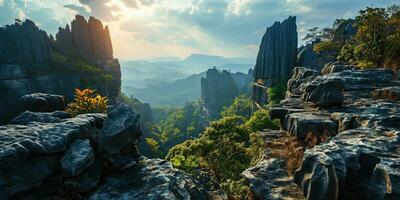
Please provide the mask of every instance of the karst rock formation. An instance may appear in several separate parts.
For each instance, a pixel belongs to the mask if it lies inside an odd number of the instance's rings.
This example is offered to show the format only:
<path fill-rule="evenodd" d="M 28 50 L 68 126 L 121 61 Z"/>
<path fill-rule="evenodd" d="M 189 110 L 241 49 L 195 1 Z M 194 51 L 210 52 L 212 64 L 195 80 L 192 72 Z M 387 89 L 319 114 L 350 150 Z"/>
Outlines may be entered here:
<path fill-rule="evenodd" d="M 263 37 L 260 46 L 254 70 L 254 74 L 253 99 L 260 104 L 264 104 L 267 102 L 266 89 L 274 84 L 273 83 L 280 80 L 287 81 L 290 77 L 292 69 L 296 66 L 297 58 L 297 32 L 296 17 L 291 16 L 282 22 L 275 22 L 272 26 L 267 28 L 266 32 Z"/>

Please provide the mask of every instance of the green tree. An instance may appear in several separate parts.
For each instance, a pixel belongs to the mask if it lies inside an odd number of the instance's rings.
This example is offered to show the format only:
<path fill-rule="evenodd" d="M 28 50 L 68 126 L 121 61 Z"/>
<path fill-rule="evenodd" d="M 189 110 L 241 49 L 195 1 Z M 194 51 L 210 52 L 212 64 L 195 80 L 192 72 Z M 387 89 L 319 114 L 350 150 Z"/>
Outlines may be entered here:
<path fill-rule="evenodd" d="M 252 105 L 253 103 L 251 98 L 247 95 L 241 95 L 237 97 L 236 97 L 231 106 L 227 107 L 225 107 L 221 113 L 221 116 L 225 117 L 238 115 L 241 116 L 246 117 L 244 118 L 249 119 L 252 113 Z"/>

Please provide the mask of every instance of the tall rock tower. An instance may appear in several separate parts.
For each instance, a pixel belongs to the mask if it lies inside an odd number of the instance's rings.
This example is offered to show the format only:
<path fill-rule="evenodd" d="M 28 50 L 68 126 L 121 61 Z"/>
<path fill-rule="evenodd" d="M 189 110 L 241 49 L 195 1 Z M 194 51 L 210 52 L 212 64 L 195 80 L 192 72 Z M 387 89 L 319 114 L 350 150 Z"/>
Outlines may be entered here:
<path fill-rule="evenodd" d="M 292 69 L 296 66 L 297 58 L 297 54 L 298 36 L 296 22 L 296 17 L 292 16 L 282 22 L 275 22 L 272 26 L 267 28 L 266 32 L 263 37 L 259 50 L 254 71 L 253 100 L 259 104 L 266 104 L 268 100 L 266 89 L 274 84 L 274 82 L 281 80 L 286 81 L 290 78 Z"/>
<path fill-rule="evenodd" d="M 206 77 L 201 79 L 201 99 L 203 100 L 204 106 L 207 112 L 210 119 L 215 119 L 219 118 L 221 112 L 224 106 L 229 106 L 234 100 L 237 95 L 238 97 L 239 91 L 234 80 L 229 72 L 225 70 L 221 71 L 215 69 L 209 69 L 206 73 Z"/>
<path fill-rule="evenodd" d="M 119 61 L 113 57 L 113 52 L 111 39 L 109 30 L 107 26 L 103 27 L 102 21 L 90 16 L 88 22 L 83 16 L 77 15 L 71 23 L 71 30 L 67 24 L 66 28 L 59 28 L 59 31 L 56 36 L 57 43 L 66 50 L 72 49 L 88 62 L 101 67 L 103 71 L 112 75 L 113 79 L 112 81 L 102 86 L 103 87 L 99 89 L 112 100 L 114 100 L 119 96 L 121 85 L 121 74 Z"/>

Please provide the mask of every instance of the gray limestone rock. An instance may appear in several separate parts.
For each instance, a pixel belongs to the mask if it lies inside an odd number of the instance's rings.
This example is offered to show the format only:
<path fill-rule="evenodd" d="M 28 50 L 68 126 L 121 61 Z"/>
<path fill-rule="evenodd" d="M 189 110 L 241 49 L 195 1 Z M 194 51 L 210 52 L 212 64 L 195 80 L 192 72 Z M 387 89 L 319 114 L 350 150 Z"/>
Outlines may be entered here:
<path fill-rule="evenodd" d="M 331 136 L 336 134 L 338 127 L 337 123 L 331 120 L 329 115 L 327 116 L 322 114 L 316 113 L 308 113 L 296 112 L 298 113 L 293 113 L 286 115 L 285 124 L 285 129 L 292 135 L 294 135 L 300 138 L 305 138 L 309 134 L 320 136 Z"/>
<path fill-rule="evenodd" d="M 326 65 L 322 68 L 321 73 L 325 75 L 327 74 L 331 74 L 333 73 L 342 71 L 347 70 L 355 69 L 356 67 L 356 66 L 344 63 L 338 62 L 331 62 L 326 64 L 324 64 Z"/>
<path fill-rule="evenodd" d="M 39 93 L 33 93 L 35 94 L 30 94 L 22 96 L 20 100 L 21 104 L 22 107 L 26 110 L 32 111 L 35 112 L 50 112 L 60 110 L 64 110 L 66 105 L 65 106 L 64 96 L 60 95 L 49 94 Z"/>
<path fill-rule="evenodd" d="M 88 139 L 82 140 L 77 139 L 79 140 L 74 141 L 68 149 L 64 155 L 61 160 L 61 164 L 63 172 L 63 174 L 69 177 L 73 177 L 78 175 L 81 173 L 93 163 L 95 159 L 94 155 L 94 151 L 90 144 L 90 142 Z"/>
<path fill-rule="evenodd" d="M 272 26 L 267 28 L 266 32 L 263 37 L 258 55 L 254 71 L 255 79 L 265 79 L 288 80 L 290 76 L 292 69 L 296 66 L 297 54 L 297 34 L 296 17 L 291 16 L 282 22 L 275 22 Z"/>
<path fill-rule="evenodd" d="M 206 73 L 206 77 L 201 79 L 201 98 L 207 111 L 210 118 L 212 119 L 216 119 L 220 116 L 220 112 L 221 112 L 224 106 L 229 106 L 233 101 L 239 94 L 239 91 L 236 85 L 234 80 L 229 72 L 225 70 L 221 72 L 216 69 L 209 69 Z"/>
<path fill-rule="evenodd" d="M 17 22 L 12 25 L 7 25 L 4 27 L 0 27 L 0 64 L 31 64 L 29 65 L 42 64 L 47 63 L 50 57 L 50 44 L 49 39 L 46 33 L 38 28 L 35 23 L 29 20 L 25 20 L 25 22 Z"/>
<path fill-rule="evenodd" d="M 97 139 L 98 147 L 103 154 L 106 158 L 115 168 L 119 169 L 123 169 L 129 167 L 135 164 L 135 160 L 137 156 L 135 152 L 136 150 L 134 145 L 136 141 L 142 134 L 140 127 L 139 115 L 132 111 L 132 110 L 127 104 L 121 104 L 109 113 L 102 129 Z M 124 155 L 121 151 L 128 152 L 132 153 L 128 155 Z"/>
<path fill-rule="evenodd" d="M 311 102 L 315 103 L 319 106 L 323 107 L 336 106 L 341 106 L 344 100 L 343 92 L 344 86 L 345 88 L 345 83 L 342 78 L 334 77 L 319 76 L 313 80 L 305 83 L 300 86 L 300 87 L 303 92 L 301 96 L 302 100 Z"/>
<path fill-rule="evenodd" d="M 399 101 L 400 99 L 400 86 L 394 86 L 390 87 L 386 87 L 374 90 L 373 92 L 372 90 L 372 97 L 376 99 L 385 99 L 395 101 Z"/>
<path fill-rule="evenodd" d="M 45 180 L 56 174 L 62 154 L 76 139 L 88 139 L 97 135 L 96 120 L 101 119 L 102 114 L 91 114 L 92 115 L 80 115 L 74 118 L 70 118 L 64 119 L 59 122 L 32 122 L 25 125 L 19 125 L 19 124 L 0 126 L 0 187 L 0 200 L 8 199 L 17 195 L 21 195 L 28 191 L 32 191 L 41 187 Z M 98 118 L 92 117 L 98 115 Z"/>
<path fill-rule="evenodd" d="M 400 126 L 400 103 L 386 98 L 373 98 L 372 92 L 376 96 L 382 96 L 379 91 L 394 91 L 400 84 L 394 77 L 393 72 L 385 69 L 363 70 L 347 69 L 335 69 L 323 76 L 318 76 L 304 81 L 299 88 L 299 95 L 290 95 L 278 105 L 270 107 L 270 117 L 279 118 L 283 123 L 283 129 L 301 138 L 305 133 L 310 132 L 317 135 L 331 129 L 332 133 L 327 141 L 305 151 L 301 167 L 295 172 L 294 181 L 302 190 L 306 199 L 378 199 L 398 199 L 400 193 L 399 180 L 400 172 L 398 167 L 400 162 L 398 153 Z M 344 100 L 341 107 L 317 107 L 309 102 L 303 100 L 299 97 L 322 86 L 327 79 L 339 79 L 343 81 L 342 91 Z"/>
<path fill-rule="evenodd" d="M 114 174 L 106 178 L 105 182 L 89 196 L 88 200 L 100 200 L 107 199 L 111 200 L 124 199 L 151 200 L 197 200 L 208 199 L 207 193 L 199 183 L 184 172 L 173 168 L 170 162 L 159 159 L 151 159 L 141 158 L 137 166 L 120 173 Z"/>
<path fill-rule="evenodd" d="M 63 121 L 61 120 L 63 119 L 71 117 L 70 114 L 64 111 L 46 112 L 37 112 L 25 111 L 13 119 L 10 123 L 13 124 L 20 124 L 25 125 L 34 122 L 51 123 L 55 123 Z"/>
<path fill-rule="evenodd" d="M 101 179 L 102 171 L 102 167 L 100 161 L 95 161 L 94 163 L 81 174 L 75 177 L 68 178 L 64 183 L 65 186 L 69 189 L 75 192 L 82 193 L 87 193 L 95 189 L 98 185 Z"/>

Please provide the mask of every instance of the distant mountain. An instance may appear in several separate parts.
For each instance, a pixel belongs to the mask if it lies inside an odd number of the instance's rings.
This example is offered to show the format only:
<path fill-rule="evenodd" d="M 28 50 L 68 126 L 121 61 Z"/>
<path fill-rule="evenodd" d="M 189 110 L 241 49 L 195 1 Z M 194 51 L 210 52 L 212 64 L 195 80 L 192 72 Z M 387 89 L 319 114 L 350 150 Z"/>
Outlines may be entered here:
<path fill-rule="evenodd" d="M 216 56 L 197 54 L 193 54 L 184 59 L 181 59 L 173 57 L 157 58 L 146 60 L 124 60 L 120 61 L 122 74 L 122 86 L 129 86 L 137 88 L 143 88 L 150 84 L 156 84 L 166 82 L 172 82 L 176 80 L 182 79 L 192 74 L 198 74 L 214 67 L 218 69 L 231 71 L 232 72 L 240 72 L 247 73 L 248 69 L 254 67 L 255 60 L 251 58 L 227 58 L 220 56 Z"/>
<path fill-rule="evenodd" d="M 151 107 L 157 106 L 170 105 L 172 106 L 183 105 L 187 102 L 190 102 L 200 98 L 201 92 L 201 78 L 205 76 L 205 72 L 201 72 L 203 73 L 194 74 L 182 79 L 179 79 L 171 82 L 159 81 L 150 79 L 146 81 L 151 83 L 142 88 L 135 87 L 135 81 L 125 81 L 122 87 L 123 92 L 129 96 L 131 95 L 143 102 L 150 103 Z M 249 74 L 240 72 L 230 73 L 235 82 L 238 88 L 241 93 L 248 93 L 249 88 L 248 83 L 250 83 L 252 79 L 252 70 Z"/>
<path fill-rule="evenodd" d="M 215 56 L 199 54 L 191 54 L 191 55 L 184 59 L 182 62 L 186 64 L 187 62 L 187 64 L 191 63 L 197 65 L 221 65 L 230 63 L 241 64 L 250 64 L 255 63 L 255 59 L 251 58 L 245 58 L 247 57 L 240 58 L 242 57 L 227 58 L 220 56 Z"/>
<path fill-rule="evenodd" d="M 186 78 L 178 80 L 171 82 L 163 82 L 154 84 L 150 84 L 143 88 L 136 88 L 132 86 L 123 85 L 122 89 L 125 94 L 131 95 L 139 99 L 144 102 L 148 103 L 152 106 L 173 105 L 182 105 L 186 102 L 192 101 L 198 99 L 200 96 L 200 81 L 204 74 L 203 72 L 198 74 L 191 75 Z"/>

